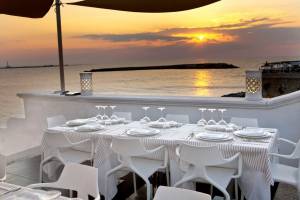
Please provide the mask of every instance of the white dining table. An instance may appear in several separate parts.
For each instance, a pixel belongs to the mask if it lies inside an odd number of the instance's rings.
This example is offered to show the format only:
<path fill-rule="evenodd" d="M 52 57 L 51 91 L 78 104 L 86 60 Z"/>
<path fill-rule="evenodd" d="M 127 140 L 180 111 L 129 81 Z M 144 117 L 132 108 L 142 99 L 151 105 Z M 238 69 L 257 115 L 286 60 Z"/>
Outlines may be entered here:
<path fill-rule="evenodd" d="M 159 134 L 151 137 L 140 137 L 147 148 L 154 148 L 164 144 L 167 147 L 169 154 L 171 185 L 175 183 L 182 177 L 183 173 L 180 169 L 180 166 L 175 151 L 176 147 L 180 144 L 185 143 L 197 146 L 205 146 L 209 145 L 218 146 L 224 157 L 230 157 L 239 152 L 241 153 L 243 160 L 243 172 L 238 184 L 246 198 L 250 200 L 270 200 L 270 185 L 274 184 L 271 172 L 271 160 L 269 156 L 270 152 L 276 151 L 277 147 L 276 139 L 279 133 L 276 129 L 267 128 L 263 130 L 269 132 L 270 137 L 265 139 L 255 140 L 245 139 L 233 136 L 233 140 L 222 142 L 214 142 L 202 141 L 194 138 L 190 138 L 191 133 L 197 130 L 197 132 L 205 131 L 203 127 L 200 127 L 195 124 L 185 124 L 180 127 L 161 129 Z M 142 124 L 138 121 L 125 124 L 106 126 L 104 130 L 92 132 L 78 132 L 74 130 L 66 130 L 63 128 L 55 127 L 55 131 L 59 131 L 67 136 L 70 140 L 74 142 L 89 138 L 96 144 L 94 162 L 94 166 L 99 169 L 99 190 L 101 194 L 105 194 L 105 175 L 107 171 L 118 165 L 117 156 L 110 150 L 110 144 L 113 136 L 132 137 L 124 134 L 129 128 L 148 128 L 146 124 Z M 111 175 L 107 183 L 109 189 L 107 199 L 112 199 L 117 192 L 117 177 Z M 157 153 L 150 157 L 152 159 L 163 159 L 163 153 Z M 47 146 L 43 145 L 43 153 L 49 154 Z"/>
<path fill-rule="evenodd" d="M 2 182 L 0 182 L 0 199 L 5 199 L 9 198 L 9 196 L 13 195 L 15 193 L 21 192 L 22 189 L 28 189 L 28 188 L 21 186 L 13 184 Z M 53 199 L 51 200 L 83 200 L 79 198 L 70 198 L 61 196 Z M 34 191 L 38 191 L 34 189 L 30 189 L 31 190 L 26 190 L 28 191 L 26 192 L 31 191 L 34 195 Z M 15 200 L 20 200 L 17 198 L 12 198 Z M 44 199 L 40 199 L 38 200 L 43 200 Z M 21 199 L 23 200 L 23 198 Z M 37 200 L 39 199 L 35 199 Z M 28 196 L 27 197 L 28 199 Z"/>

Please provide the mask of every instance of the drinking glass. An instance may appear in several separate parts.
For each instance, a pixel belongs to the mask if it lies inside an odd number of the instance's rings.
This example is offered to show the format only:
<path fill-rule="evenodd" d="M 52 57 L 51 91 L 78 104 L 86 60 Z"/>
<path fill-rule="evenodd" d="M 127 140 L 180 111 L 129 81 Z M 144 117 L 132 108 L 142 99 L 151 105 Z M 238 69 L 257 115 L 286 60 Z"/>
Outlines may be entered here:
<path fill-rule="evenodd" d="M 103 117 L 101 112 L 102 106 L 101 105 L 97 105 L 95 106 L 98 111 L 98 113 L 96 117 L 97 119 L 102 120 L 102 116 Z"/>
<path fill-rule="evenodd" d="M 112 105 L 108 106 L 110 107 L 112 111 L 111 112 L 111 119 L 118 119 L 118 115 L 117 117 L 114 113 L 114 109 L 118 106 Z"/>
<path fill-rule="evenodd" d="M 144 116 L 140 121 L 140 122 L 145 123 L 147 123 L 151 121 L 151 120 L 147 115 L 147 110 L 151 108 L 147 106 L 145 106 L 141 108 L 144 110 Z"/>
<path fill-rule="evenodd" d="M 217 124 L 215 120 L 213 118 L 213 114 L 216 109 L 212 108 L 207 110 L 211 112 L 211 119 L 206 123 L 209 125 L 216 125 Z"/>
<path fill-rule="evenodd" d="M 164 112 L 163 111 L 167 108 L 163 107 L 159 107 L 156 109 L 160 110 L 161 114 L 161 117 L 157 120 L 159 121 L 163 121 L 163 122 L 167 120 L 164 118 Z"/>
<path fill-rule="evenodd" d="M 204 112 L 208 109 L 204 108 L 200 108 L 197 110 L 201 111 L 201 119 L 196 123 L 201 126 L 205 126 L 207 123 L 207 122 L 204 117 Z"/>
<path fill-rule="evenodd" d="M 228 111 L 225 109 L 218 109 L 219 112 L 221 112 L 221 120 L 217 123 L 220 125 L 227 125 L 228 123 L 224 120 L 223 116 L 224 118 L 224 112 Z"/>
<path fill-rule="evenodd" d="M 102 117 L 103 120 L 108 120 L 109 118 L 107 114 L 106 116 L 106 110 L 108 107 L 109 106 L 105 105 L 101 107 L 104 109 L 104 115 Z"/>

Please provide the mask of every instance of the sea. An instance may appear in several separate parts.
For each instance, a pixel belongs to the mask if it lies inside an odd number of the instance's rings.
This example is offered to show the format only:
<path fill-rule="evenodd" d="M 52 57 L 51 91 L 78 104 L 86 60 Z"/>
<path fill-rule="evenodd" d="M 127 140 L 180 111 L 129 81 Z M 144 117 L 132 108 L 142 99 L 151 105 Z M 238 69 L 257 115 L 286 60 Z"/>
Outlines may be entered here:
<path fill-rule="evenodd" d="M 199 61 L 195 60 L 192 62 L 185 61 L 185 63 L 222 62 L 233 64 L 240 67 L 235 69 L 214 69 L 180 70 L 157 70 L 135 71 L 107 72 L 99 72 L 93 73 L 93 88 L 94 92 L 99 94 L 136 95 L 156 95 L 179 96 L 198 96 L 219 97 L 225 94 L 243 91 L 245 86 L 245 71 L 258 69 L 265 61 L 294 60 L 298 58 L 285 57 L 273 59 L 239 59 L 226 60 L 224 59 Z M 0 69 L 0 127 L 5 127 L 6 121 L 11 117 L 24 117 L 24 109 L 22 100 L 16 96 L 17 93 L 28 92 L 51 92 L 59 90 L 59 71 L 58 67 L 44 67 L 42 68 L 18 68 Z M 98 68 L 103 68 L 103 66 L 95 64 L 91 65 L 81 64 L 83 65 L 69 65 L 65 67 L 66 89 L 70 91 L 80 91 L 80 84 L 79 73 L 88 70 Z M 169 64 L 183 64 L 183 62 L 175 63 L 167 63 Z M 115 67 L 112 65 L 105 67 Z"/>

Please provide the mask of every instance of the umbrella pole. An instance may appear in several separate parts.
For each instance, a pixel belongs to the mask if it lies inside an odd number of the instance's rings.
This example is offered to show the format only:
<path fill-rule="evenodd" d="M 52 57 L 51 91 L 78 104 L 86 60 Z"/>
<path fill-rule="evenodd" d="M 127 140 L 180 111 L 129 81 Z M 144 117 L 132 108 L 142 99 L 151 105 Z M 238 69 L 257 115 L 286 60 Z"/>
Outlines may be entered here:
<path fill-rule="evenodd" d="M 58 46 L 59 60 L 60 78 L 61 94 L 64 94 L 65 90 L 65 83 L 64 68 L 63 51 L 62 35 L 61 22 L 61 14 L 60 10 L 61 2 L 60 0 L 55 0 L 56 12 L 57 30 L 57 36 Z"/>

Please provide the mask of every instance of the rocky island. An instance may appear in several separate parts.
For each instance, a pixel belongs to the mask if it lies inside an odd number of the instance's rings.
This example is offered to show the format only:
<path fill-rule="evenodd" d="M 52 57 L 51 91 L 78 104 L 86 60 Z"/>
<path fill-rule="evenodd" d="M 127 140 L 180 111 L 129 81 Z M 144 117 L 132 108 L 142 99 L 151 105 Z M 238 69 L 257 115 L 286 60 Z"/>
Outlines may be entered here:
<path fill-rule="evenodd" d="M 126 67 L 120 67 L 108 68 L 104 68 L 92 69 L 85 72 L 102 72 L 121 71 L 129 71 L 148 70 L 159 70 L 176 69 L 180 70 L 195 69 L 229 69 L 240 68 L 236 66 L 231 64 L 223 63 L 201 63 L 197 64 L 183 64 L 173 65 L 153 66 L 146 66 Z"/>

